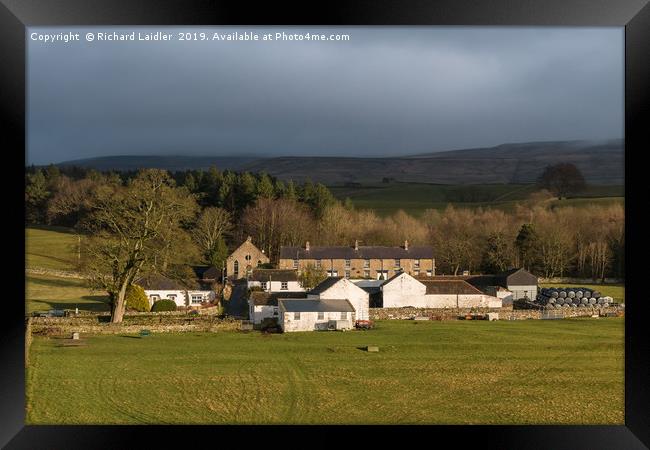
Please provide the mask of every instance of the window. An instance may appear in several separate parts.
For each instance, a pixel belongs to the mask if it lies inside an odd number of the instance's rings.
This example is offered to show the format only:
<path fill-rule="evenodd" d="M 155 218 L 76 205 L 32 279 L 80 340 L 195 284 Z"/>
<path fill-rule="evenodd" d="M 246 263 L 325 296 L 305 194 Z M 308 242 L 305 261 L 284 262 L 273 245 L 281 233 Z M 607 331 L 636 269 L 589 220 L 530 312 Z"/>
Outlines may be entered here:
<path fill-rule="evenodd" d="M 370 278 L 370 270 L 364 270 L 364 278 Z"/>
<path fill-rule="evenodd" d="M 332 270 L 328 270 L 330 271 L 327 271 L 328 276 L 333 277 L 339 276 L 338 275 L 338 271 Z"/>
<path fill-rule="evenodd" d="M 153 302 L 160 300 L 160 296 L 158 295 L 151 295 L 150 297 Z"/>
<path fill-rule="evenodd" d="M 239 263 L 240 262 L 236 261 L 234 263 L 234 277 L 237 278 L 239 273 Z"/>
<path fill-rule="evenodd" d="M 322 263 L 321 259 L 317 259 L 316 262 L 316 268 L 320 268 L 319 269 L 322 267 Z"/>
<path fill-rule="evenodd" d="M 350 278 L 350 270 L 346 270 L 345 273 L 345 278 Z"/>
<path fill-rule="evenodd" d="M 278 309 L 276 308 L 274 308 L 273 313 L 274 316 L 278 316 Z"/>
<path fill-rule="evenodd" d="M 340 316 L 341 320 L 346 320 L 347 318 L 347 312 L 341 312 Z"/>
<path fill-rule="evenodd" d="M 261 286 L 263 290 L 266 290 L 267 288 L 267 283 L 268 282 L 265 281 L 261 282 Z"/>
<path fill-rule="evenodd" d="M 414 267 L 415 269 L 419 269 L 420 267 L 420 259 L 416 259 L 415 261 L 414 259 Z"/>
<path fill-rule="evenodd" d="M 401 266 L 401 260 L 399 259 L 395 259 L 395 266 L 393 267 L 398 268 L 402 267 Z"/>
<path fill-rule="evenodd" d="M 300 312 L 294 312 L 294 320 L 300 320 Z"/>
<path fill-rule="evenodd" d="M 258 260 L 257 265 L 259 268 L 262 264 L 261 260 Z"/>
<path fill-rule="evenodd" d="M 370 268 L 370 259 L 365 259 L 364 264 L 364 268 Z"/>
<path fill-rule="evenodd" d="M 318 312 L 318 320 L 324 320 L 324 312 Z"/>
<path fill-rule="evenodd" d="M 414 276 L 419 276 L 420 272 L 419 270 L 414 270 Z"/>
<path fill-rule="evenodd" d="M 284 281 L 282 282 L 281 283 L 281 290 L 288 290 L 288 282 Z"/>
<path fill-rule="evenodd" d="M 345 259 L 345 266 L 346 268 L 350 268 L 351 263 L 350 259 Z"/>
<path fill-rule="evenodd" d="M 200 304 L 203 300 L 203 295 L 201 294 L 192 294 L 191 297 L 191 303 L 194 304 Z"/>
<path fill-rule="evenodd" d="M 299 261 L 298 259 L 294 259 L 293 262 L 293 267 L 294 269 L 298 269 L 299 265 Z"/>
<path fill-rule="evenodd" d="M 245 260 L 248 261 L 252 260 L 251 259 L 251 255 L 249 254 L 248 254 L 245 256 Z"/>
<path fill-rule="evenodd" d="M 168 293 L 167 298 L 173 300 L 174 302 L 177 296 L 174 294 L 169 294 Z"/>
<path fill-rule="evenodd" d="M 429 270 L 426 271 L 427 276 L 431 276 L 432 274 L 433 273 Z"/>

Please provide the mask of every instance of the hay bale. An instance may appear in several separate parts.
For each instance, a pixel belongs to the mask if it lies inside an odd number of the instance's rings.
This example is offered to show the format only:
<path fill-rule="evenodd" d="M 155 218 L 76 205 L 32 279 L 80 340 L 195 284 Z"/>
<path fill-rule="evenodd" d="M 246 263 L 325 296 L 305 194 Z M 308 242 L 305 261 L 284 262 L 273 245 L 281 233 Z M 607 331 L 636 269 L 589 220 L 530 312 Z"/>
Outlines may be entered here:
<path fill-rule="evenodd" d="M 583 296 L 583 292 L 580 290 L 576 291 L 575 294 L 576 298 L 577 298 L 581 299 Z"/>
<path fill-rule="evenodd" d="M 590 305 L 594 305 L 597 304 L 597 299 L 596 299 L 592 297 L 592 298 L 589 299 L 589 303 Z"/>
<path fill-rule="evenodd" d="M 557 291 L 553 291 L 552 293 L 551 291 L 551 297 L 555 299 L 557 299 L 559 295 Z"/>
<path fill-rule="evenodd" d="M 558 295 L 559 295 L 560 298 L 566 298 L 567 296 L 566 292 L 564 291 L 560 291 Z"/>
<path fill-rule="evenodd" d="M 572 299 L 575 298 L 576 294 L 574 291 L 571 290 L 567 292 L 567 297 L 572 298 Z"/>

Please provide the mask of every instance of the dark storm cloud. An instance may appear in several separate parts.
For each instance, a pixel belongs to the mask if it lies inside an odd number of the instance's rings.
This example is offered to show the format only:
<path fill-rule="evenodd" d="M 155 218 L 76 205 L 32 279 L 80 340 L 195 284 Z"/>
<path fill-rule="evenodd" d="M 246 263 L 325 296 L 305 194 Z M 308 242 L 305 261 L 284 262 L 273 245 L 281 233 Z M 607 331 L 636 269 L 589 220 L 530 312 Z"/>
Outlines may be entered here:
<path fill-rule="evenodd" d="M 213 154 L 322 155 L 399 155 L 536 140 L 606 139 L 623 137 L 623 28 L 591 28 L 362 27 L 310 28 L 276 27 L 254 28 L 119 28 L 29 28 L 28 37 L 28 163 L 38 164 L 103 155 L 130 154 Z M 125 31 L 243 32 L 346 33 L 351 36 L 348 42 L 84 42 L 86 31 Z M 81 42 L 46 44 L 29 40 L 30 33 L 55 33 L 71 31 L 81 32 Z"/>

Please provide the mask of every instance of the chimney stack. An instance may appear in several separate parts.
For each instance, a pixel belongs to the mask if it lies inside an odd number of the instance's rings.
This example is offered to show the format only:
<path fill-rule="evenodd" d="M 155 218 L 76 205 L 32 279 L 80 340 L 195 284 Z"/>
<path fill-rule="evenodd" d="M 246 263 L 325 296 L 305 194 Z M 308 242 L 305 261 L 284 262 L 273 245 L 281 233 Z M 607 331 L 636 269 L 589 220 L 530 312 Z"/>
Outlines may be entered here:
<path fill-rule="evenodd" d="M 310 245 L 309 241 L 306 241 L 305 248 L 306 251 L 309 251 L 310 249 Z"/>
<path fill-rule="evenodd" d="M 359 249 L 359 242 L 360 241 L 356 240 L 355 241 L 354 249 L 357 250 Z"/>
<path fill-rule="evenodd" d="M 247 237 L 247 242 L 251 242 L 252 241 L 252 237 L 250 236 Z"/>
<path fill-rule="evenodd" d="M 404 249 L 407 250 L 408 250 L 408 240 L 405 240 L 404 243 Z"/>

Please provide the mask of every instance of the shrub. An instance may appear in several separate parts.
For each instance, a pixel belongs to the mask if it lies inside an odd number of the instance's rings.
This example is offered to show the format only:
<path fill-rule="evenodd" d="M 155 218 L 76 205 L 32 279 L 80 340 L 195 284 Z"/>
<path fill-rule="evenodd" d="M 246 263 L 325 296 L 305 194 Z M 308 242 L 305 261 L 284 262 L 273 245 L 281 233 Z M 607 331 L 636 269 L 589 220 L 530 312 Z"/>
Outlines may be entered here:
<path fill-rule="evenodd" d="M 147 297 L 143 288 L 137 285 L 132 285 L 128 287 L 126 295 L 126 310 L 129 311 L 148 312 L 150 309 L 149 301 Z"/>
<path fill-rule="evenodd" d="M 154 303 L 151 309 L 152 312 L 175 311 L 177 310 L 177 306 L 175 302 L 173 300 L 165 299 L 161 299 L 163 300 L 159 300 Z"/>

